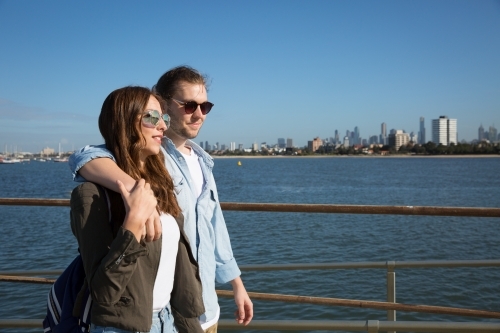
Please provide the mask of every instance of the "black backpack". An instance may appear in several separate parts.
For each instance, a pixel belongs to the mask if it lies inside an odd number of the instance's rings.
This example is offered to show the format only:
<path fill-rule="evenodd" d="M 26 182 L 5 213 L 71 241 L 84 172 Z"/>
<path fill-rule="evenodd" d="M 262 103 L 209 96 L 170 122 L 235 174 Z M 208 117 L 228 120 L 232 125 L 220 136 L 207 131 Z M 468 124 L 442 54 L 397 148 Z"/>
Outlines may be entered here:
<path fill-rule="evenodd" d="M 47 305 L 47 314 L 43 322 L 44 333 L 81 333 L 90 331 L 90 312 L 92 304 L 92 300 L 85 279 L 85 273 L 81 256 L 79 254 L 58 278 L 49 291 Z M 72 313 L 75 311 L 77 316 Z"/>

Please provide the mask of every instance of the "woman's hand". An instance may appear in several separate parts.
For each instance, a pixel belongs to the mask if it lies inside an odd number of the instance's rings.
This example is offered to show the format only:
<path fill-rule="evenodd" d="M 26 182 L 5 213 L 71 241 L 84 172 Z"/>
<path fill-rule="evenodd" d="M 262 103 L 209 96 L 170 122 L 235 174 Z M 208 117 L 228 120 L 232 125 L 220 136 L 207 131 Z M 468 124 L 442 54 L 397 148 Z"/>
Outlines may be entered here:
<path fill-rule="evenodd" d="M 144 179 L 140 179 L 135 185 L 130 192 L 125 187 L 121 181 L 117 180 L 117 185 L 120 193 L 124 201 L 126 212 L 125 221 L 124 219 L 123 227 L 134 234 L 138 242 L 140 242 L 143 236 L 143 232 L 146 228 L 146 222 L 153 214 L 156 211 L 157 201 L 151 188 L 149 183 L 146 183 Z"/>

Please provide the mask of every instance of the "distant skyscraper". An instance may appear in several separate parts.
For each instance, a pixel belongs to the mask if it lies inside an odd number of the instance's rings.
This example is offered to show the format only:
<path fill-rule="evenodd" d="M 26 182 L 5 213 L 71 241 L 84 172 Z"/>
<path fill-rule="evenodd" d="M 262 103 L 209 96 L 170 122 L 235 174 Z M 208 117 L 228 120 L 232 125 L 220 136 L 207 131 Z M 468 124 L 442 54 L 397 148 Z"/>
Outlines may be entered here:
<path fill-rule="evenodd" d="M 203 141 L 200 142 L 200 146 L 203 150 L 204 144 L 203 146 Z"/>
<path fill-rule="evenodd" d="M 349 146 L 349 137 L 347 136 L 345 136 L 343 142 L 343 146 L 346 148 L 350 147 Z"/>
<path fill-rule="evenodd" d="M 236 144 L 234 143 L 236 142 L 232 142 L 231 141 L 229 150 L 231 151 L 235 151 Z"/>
<path fill-rule="evenodd" d="M 335 139 L 334 143 L 336 144 L 340 143 L 339 134 L 338 135 L 338 130 L 335 130 Z"/>
<path fill-rule="evenodd" d="M 354 130 L 354 134 L 353 138 L 354 140 L 353 144 L 359 144 L 361 143 L 360 134 L 359 130 L 357 126 L 355 126 Z"/>
<path fill-rule="evenodd" d="M 387 127 L 385 122 L 381 124 L 381 129 L 380 140 L 379 140 L 381 144 L 386 145 L 387 143 Z"/>
<path fill-rule="evenodd" d="M 488 135 L 488 140 L 491 142 L 495 142 L 497 139 L 497 130 L 494 126 L 490 126 L 489 128 Z"/>
<path fill-rule="evenodd" d="M 426 138 L 425 127 L 424 117 L 420 117 L 420 127 L 418 135 L 418 143 L 423 144 L 427 143 L 426 142 Z"/>
<path fill-rule="evenodd" d="M 284 148 L 286 147 L 285 140 L 284 138 L 278 138 L 278 147 L 280 148 Z"/>
<path fill-rule="evenodd" d="M 289 148 L 293 148 L 293 139 L 291 138 L 287 138 L 286 143 L 286 147 Z"/>
<path fill-rule="evenodd" d="M 478 130 L 478 140 L 481 141 L 485 138 L 484 128 L 483 128 L 482 124 L 481 124 Z"/>
<path fill-rule="evenodd" d="M 448 145 L 452 143 L 457 144 L 457 119 L 450 119 L 446 116 L 440 116 L 439 119 L 432 119 L 432 141 L 437 144 Z"/>
<path fill-rule="evenodd" d="M 239 151 L 243 151 L 243 144 L 239 143 L 241 144 L 238 144 L 238 149 Z"/>
<path fill-rule="evenodd" d="M 204 148 L 207 152 L 209 149 L 209 145 L 208 141 L 205 141 L 205 146 Z"/>

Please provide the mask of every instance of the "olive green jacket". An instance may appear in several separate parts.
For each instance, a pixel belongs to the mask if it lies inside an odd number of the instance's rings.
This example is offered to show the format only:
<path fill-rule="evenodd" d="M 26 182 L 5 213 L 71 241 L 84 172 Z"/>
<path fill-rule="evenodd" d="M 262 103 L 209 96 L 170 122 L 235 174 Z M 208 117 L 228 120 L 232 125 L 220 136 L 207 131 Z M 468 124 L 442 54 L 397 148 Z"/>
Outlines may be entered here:
<path fill-rule="evenodd" d="M 120 221 L 110 219 L 109 198 L 114 198 L 111 205 L 113 213 L 117 210 L 117 194 L 108 190 L 109 199 L 102 188 L 88 181 L 76 187 L 71 194 L 71 228 L 78 241 L 79 250 L 83 260 L 87 283 L 90 289 L 92 300 L 91 320 L 94 325 L 109 326 L 131 331 L 149 332 L 151 328 L 152 320 L 153 288 L 159 264 L 162 240 L 138 243 L 133 233 L 121 227 L 124 215 L 120 216 Z M 170 302 L 176 326 L 180 332 L 203 332 L 198 317 L 205 312 L 202 299 L 201 283 L 197 263 L 192 254 L 188 240 L 183 229 L 183 215 L 175 219 L 179 225 L 180 237 L 175 272 L 174 283 Z M 118 197 L 119 204 L 124 202 Z"/>

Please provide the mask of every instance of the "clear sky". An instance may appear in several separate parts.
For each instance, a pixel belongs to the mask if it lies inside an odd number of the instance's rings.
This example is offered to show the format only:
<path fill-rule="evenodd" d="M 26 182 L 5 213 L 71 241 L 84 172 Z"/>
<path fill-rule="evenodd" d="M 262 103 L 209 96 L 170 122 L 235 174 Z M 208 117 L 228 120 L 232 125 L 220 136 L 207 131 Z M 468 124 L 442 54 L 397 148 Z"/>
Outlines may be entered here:
<path fill-rule="evenodd" d="M 277 138 L 293 138 L 294 145 L 303 146 L 315 137 L 332 137 L 336 128 L 341 135 L 358 125 L 362 138 L 379 134 L 381 122 L 387 123 L 387 128 L 418 132 L 419 118 L 424 117 L 429 141 L 431 120 L 443 115 L 458 119 L 458 137 L 468 141 L 476 138 L 479 125 L 500 127 L 500 0 L 402 1 L 292 1 L 286 0 L 218 1 L 34 1 L 0 0 L 0 149 L 37 152 L 47 146 L 57 149 L 60 142 L 64 151 L 102 141 L 96 123 L 103 100 L 112 90 L 127 85 L 143 85 L 151 87 L 163 73 L 172 67 L 183 64 L 193 66 L 210 77 L 209 100 L 216 104 L 195 141 L 244 144 L 245 149 L 253 142 L 277 143 Z"/>

